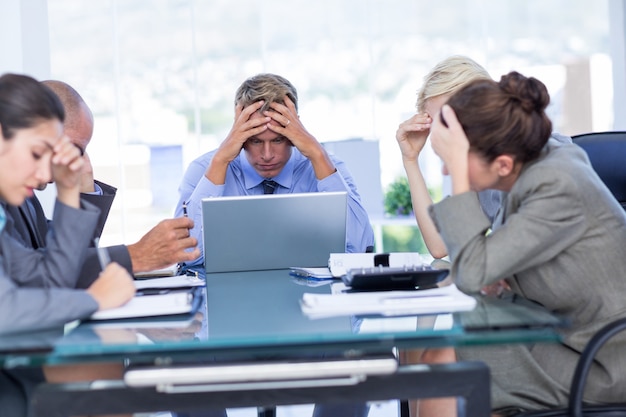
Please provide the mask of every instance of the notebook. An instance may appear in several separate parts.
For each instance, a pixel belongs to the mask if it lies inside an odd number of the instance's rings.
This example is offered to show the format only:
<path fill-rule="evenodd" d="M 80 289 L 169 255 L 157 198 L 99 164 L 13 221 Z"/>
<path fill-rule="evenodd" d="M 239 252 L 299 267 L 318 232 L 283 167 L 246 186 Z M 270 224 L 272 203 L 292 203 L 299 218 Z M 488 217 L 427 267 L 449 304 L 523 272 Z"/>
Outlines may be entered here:
<path fill-rule="evenodd" d="M 138 291 L 136 296 L 131 299 L 128 303 L 120 307 L 96 312 L 90 318 L 90 320 L 106 320 L 129 319 L 146 318 L 160 316 L 173 316 L 187 314 L 193 314 L 201 304 L 203 296 L 203 287 L 191 286 L 186 288 L 159 289 L 159 292 L 152 293 L 148 293 L 143 290 Z"/>
<path fill-rule="evenodd" d="M 207 198 L 202 200 L 204 252 L 206 273 L 281 269 L 285 269 L 292 266 L 311 267 L 322 267 L 328 265 L 329 254 L 333 252 L 345 252 L 347 201 L 347 192 L 319 192 L 311 193 L 280 194 Z"/>

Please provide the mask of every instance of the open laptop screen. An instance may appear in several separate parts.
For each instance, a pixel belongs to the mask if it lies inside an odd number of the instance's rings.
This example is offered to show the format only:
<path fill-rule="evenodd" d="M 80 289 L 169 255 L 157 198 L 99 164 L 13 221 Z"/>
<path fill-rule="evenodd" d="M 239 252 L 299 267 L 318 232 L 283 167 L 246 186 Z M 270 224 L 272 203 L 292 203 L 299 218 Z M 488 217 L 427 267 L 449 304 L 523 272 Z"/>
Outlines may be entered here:
<path fill-rule="evenodd" d="M 346 234 L 347 192 L 318 192 L 312 193 L 278 194 L 205 198 L 202 202 L 205 269 L 207 273 L 220 272 L 283 269 L 291 266 L 314 267 L 328 266 L 329 253 L 345 252 Z"/>

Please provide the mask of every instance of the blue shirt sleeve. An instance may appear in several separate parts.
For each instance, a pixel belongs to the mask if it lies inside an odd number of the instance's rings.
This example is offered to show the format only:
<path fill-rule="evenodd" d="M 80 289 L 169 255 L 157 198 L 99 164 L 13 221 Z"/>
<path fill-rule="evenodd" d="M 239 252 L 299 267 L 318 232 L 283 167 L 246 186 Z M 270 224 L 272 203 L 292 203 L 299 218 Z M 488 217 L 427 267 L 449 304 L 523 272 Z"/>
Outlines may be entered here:
<path fill-rule="evenodd" d="M 374 235 L 367 212 L 363 206 L 354 181 L 343 162 L 331 155 L 331 158 L 337 169 L 337 172 L 323 179 L 318 181 L 318 191 L 348 191 L 348 209 L 346 227 L 346 252 L 352 252 L 359 253 L 366 252 L 368 246 L 374 247 Z"/>
<path fill-rule="evenodd" d="M 294 171 L 278 175 L 277 179 L 284 178 L 292 184 L 290 188 L 280 187 L 276 192 L 285 193 L 343 191 L 348 192 L 348 209 L 346 227 L 346 252 L 365 252 L 368 246 L 374 246 L 374 235 L 367 213 L 361 203 L 360 197 L 353 180 L 344 163 L 331 155 L 332 160 L 338 171 L 319 181 L 315 176 L 310 162 L 295 149 L 292 159 L 288 165 Z M 194 222 L 194 227 L 190 231 L 190 235 L 197 239 L 201 255 L 198 259 L 187 263 L 188 267 L 202 264 L 204 259 L 202 213 L 202 199 L 209 197 L 244 195 L 252 194 L 257 192 L 256 187 L 246 189 L 246 176 L 257 175 L 246 171 L 247 167 L 237 159 L 231 162 L 227 171 L 225 185 L 217 185 L 212 183 L 204 175 L 214 153 L 210 152 L 192 162 L 186 172 L 179 188 L 180 198 L 176 208 L 175 216 L 183 216 L 182 205 L 186 202 L 188 215 Z"/>

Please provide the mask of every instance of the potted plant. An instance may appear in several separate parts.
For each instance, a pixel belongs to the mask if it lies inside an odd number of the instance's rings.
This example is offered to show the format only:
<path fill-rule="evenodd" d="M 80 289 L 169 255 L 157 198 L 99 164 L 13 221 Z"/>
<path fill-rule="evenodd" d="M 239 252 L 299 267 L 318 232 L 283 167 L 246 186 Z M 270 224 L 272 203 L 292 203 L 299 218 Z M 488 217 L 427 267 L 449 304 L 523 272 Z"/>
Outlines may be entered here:
<path fill-rule="evenodd" d="M 386 191 L 384 201 L 385 213 L 386 213 L 392 216 L 402 216 L 411 215 L 413 211 L 409 185 L 406 177 L 399 177 L 390 184 Z"/>

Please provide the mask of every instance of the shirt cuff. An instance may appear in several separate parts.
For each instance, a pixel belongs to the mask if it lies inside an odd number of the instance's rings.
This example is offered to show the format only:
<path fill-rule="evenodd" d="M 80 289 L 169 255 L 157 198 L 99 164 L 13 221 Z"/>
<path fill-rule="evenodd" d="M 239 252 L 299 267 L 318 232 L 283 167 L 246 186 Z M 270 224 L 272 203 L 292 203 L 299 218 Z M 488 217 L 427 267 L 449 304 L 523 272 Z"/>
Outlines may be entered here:
<path fill-rule="evenodd" d="M 350 192 L 350 189 L 343 177 L 338 170 L 337 171 L 323 179 L 318 181 L 318 191 L 345 191 Z"/>
<path fill-rule="evenodd" d="M 84 192 L 80 194 L 92 195 L 95 195 L 100 196 L 104 195 L 103 189 L 98 184 L 94 182 L 94 192 Z"/>

